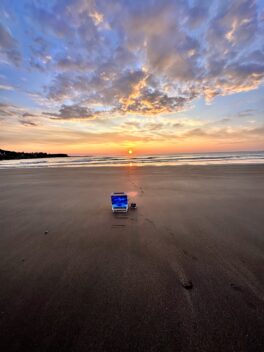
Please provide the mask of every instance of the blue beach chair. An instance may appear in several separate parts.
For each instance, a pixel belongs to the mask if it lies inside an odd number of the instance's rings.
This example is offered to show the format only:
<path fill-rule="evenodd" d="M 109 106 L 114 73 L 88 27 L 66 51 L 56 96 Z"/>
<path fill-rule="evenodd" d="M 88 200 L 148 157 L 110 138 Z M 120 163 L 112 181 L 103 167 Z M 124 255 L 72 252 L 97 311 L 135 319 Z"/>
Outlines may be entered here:
<path fill-rule="evenodd" d="M 128 198 L 126 193 L 124 192 L 115 192 L 111 194 L 111 198 L 112 208 L 113 213 L 118 212 L 127 212 L 128 210 Z"/>

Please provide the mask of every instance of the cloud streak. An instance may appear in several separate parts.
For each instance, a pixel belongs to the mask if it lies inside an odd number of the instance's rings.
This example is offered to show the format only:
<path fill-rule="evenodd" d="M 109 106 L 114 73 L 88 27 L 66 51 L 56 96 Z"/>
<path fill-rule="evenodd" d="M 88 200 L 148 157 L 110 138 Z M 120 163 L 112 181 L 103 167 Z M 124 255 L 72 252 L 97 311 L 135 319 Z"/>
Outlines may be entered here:
<path fill-rule="evenodd" d="M 8 63 L 11 63 L 17 66 L 20 64 L 21 60 L 21 55 L 18 49 L 18 43 L 17 41 L 4 26 L 0 23 L 0 61 Z"/>

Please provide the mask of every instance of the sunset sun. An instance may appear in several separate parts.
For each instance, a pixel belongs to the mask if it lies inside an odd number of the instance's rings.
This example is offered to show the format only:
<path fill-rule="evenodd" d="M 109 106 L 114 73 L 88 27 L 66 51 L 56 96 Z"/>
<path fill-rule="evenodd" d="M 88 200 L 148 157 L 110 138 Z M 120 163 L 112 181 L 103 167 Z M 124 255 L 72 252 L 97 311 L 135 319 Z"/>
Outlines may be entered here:
<path fill-rule="evenodd" d="M 129 155 L 132 155 L 133 154 L 133 150 L 131 149 L 129 149 L 128 152 Z"/>

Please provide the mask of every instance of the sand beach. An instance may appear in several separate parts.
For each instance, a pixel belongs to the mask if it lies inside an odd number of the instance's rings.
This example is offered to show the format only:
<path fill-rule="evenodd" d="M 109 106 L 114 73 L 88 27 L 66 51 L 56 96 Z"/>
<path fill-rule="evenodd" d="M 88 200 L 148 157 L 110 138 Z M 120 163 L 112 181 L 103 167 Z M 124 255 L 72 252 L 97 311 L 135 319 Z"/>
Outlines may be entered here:
<path fill-rule="evenodd" d="M 0 345 L 2 351 L 172 351 L 263 351 L 264 347 L 264 165 L 145 167 L 48 168 L 0 170 Z M 114 191 L 127 191 L 131 201 L 137 202 L 138 209 L 123 215 L 112 215 L 109 195 Z"/>

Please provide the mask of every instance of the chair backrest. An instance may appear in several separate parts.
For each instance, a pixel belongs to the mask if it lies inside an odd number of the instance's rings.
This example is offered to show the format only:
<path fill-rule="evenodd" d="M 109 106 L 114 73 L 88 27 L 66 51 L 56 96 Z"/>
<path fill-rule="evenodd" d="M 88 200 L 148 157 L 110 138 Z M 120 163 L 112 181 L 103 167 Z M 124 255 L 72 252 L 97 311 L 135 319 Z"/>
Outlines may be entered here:
<path fill-rule="evenodd" d="M 111 201 L 113 206 L 118 207 L 127 207 L 128 203 L 128 201 L 127 194 L 123 192 L 115 192 L 111 194 Z"/>

